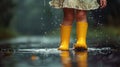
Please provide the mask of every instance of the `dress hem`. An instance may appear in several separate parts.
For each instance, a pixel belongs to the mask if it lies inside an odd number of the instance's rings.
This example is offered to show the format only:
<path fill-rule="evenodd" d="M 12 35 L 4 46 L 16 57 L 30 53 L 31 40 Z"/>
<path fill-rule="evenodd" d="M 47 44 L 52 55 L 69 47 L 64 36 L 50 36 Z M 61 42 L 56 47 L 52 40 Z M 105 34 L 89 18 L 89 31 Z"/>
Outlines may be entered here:
<path fill-rule="evenodd" d="M 58 9 L 67 8 L 71 8 L 79 10 L 94 10 L 99 8 L 100 6 L 101 5 L 97 4 L 93 6 L 89 7 L 89 6 L 82 8 L 84 7 L 76 6 L 78 7 L 74 6 L 70 6 L 64 5 L 54 4 L 51 2 L 49 2 L 50 6 L 52 6 L 54 8 Z"/>

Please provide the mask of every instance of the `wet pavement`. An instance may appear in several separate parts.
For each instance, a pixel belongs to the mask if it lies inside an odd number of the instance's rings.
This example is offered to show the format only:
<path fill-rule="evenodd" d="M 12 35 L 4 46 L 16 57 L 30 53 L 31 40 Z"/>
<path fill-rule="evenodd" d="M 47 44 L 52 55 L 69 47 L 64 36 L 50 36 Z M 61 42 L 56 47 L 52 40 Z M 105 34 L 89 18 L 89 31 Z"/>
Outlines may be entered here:
<path fill-rule="evenodd" d="M 47 49 L 13 49 L 15 50 L 11 49 L 7 50 L 7 49 L 5 50 L 1 49 L 0 60 L 0 67 L 120 67 L 120 57 L 119 59 L 120 54 L 119 51 L 112 51 L 112 49 L 106 48 L 89 48 L 88 51 L 75 52 L 75 51 L 71 49 L 70 51 L 60 51 L 56 49 L 58 48 L 49 48 Z"/>
<path fill-rule="evenodd" d="M 58 45 L 59 41 L 59 39 L 53 38 L 51 39 L 43 37 L 27 37 L 29 38 L 23 37 L 19 37 L 21 38 L 14 38 L 10 40 L 2 41 L 0 43 L 0 67 L 120 67 L 120 60 L 119 55 L 120 57 L 120 51 L 115 49 L 111 49 L 110 47 L 106 47 L 98 48 L 92 47 L 88 48 L 88 51 L 75 52 L 71 47 L 70 50 L 71 51 L 61 51 L 57 50 Z M 90 46 L 90 43 L 89 44 Z"/>

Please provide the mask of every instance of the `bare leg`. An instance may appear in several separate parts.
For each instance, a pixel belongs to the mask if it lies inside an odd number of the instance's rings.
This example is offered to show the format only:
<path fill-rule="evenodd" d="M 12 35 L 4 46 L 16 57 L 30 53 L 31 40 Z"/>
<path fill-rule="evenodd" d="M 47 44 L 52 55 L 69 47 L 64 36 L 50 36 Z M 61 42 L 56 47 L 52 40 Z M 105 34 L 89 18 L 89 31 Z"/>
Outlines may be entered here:
<path fill-rule="evenodd" d="M 81 10 L 76 10 L 76 21 L 79 22 L 87 22 L 87 11 Z"/>
<path fill-rule="evenodd" d="M 71 26 L 73 24 L 74 18 L 74 9 L 68 8 L 63 8 L 64 15 L 62 25 L 68 26 L 67 25 Z"/>

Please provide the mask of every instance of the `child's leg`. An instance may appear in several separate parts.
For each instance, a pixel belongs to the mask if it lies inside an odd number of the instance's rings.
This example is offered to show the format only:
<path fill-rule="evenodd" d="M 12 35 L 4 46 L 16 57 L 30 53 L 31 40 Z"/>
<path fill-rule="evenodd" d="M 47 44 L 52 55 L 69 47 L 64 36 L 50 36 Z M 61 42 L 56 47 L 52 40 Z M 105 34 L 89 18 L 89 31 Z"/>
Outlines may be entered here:
<path fill-rule="evenodd" d="M 75 16 L 74 15 L 75 11 L 74 13 L 74 9 L 70 8 L 63 8 L 64 15 L 62 25 L 68 26 L 72 26 Z"/>
<path fill-rule="evenodd" d="M 61 50 L 69 50 L 70 37 L 70 33 L 71 31 L 72 25 L 74 18 L 74 9 L 66 8 L 63 9 L 64 13 L 64 16 L 63 21 L 61 25 L 60 32 L 61 36 L 61 40 L 60 45 L 58 49 Z"/>
<path fill-rule="evenodd" d="M 87 17 L 86 18 L 87 14 L 86 16 L 87 12 L 86 11 L 76 10 L 76 22 L 77 20 L 76 27 L 77 41 L 75 45 L 75 49 L 81 49 L 79 48 L 84 49 L 86 50 L 87 48 L 86 40 L 87 28 L 88 28 Z"/>
<path fill-rule="evenodd" d="M 76 10 L 76 21 L 79 22 L 87 22 L 87 11 L 83 10 Z"/>

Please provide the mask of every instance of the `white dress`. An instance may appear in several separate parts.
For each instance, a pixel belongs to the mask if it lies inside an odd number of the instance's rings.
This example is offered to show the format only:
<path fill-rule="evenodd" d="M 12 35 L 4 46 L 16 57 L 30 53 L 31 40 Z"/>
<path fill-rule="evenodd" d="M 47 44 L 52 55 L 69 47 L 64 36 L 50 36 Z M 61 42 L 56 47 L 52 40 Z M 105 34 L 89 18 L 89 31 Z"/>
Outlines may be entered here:
<path fill-rule="evenodd" d="M 50 6 L 54 7 L 55 8 L 70 8 L 82 10 L 93 10 L 99 8 L 99 4 L 98 4 L 97 0 L 53 0 L 49 2 Z"/>

